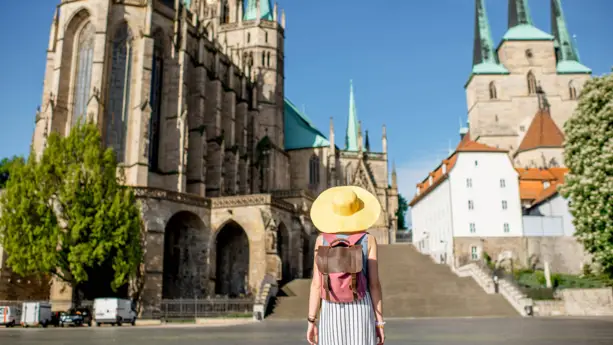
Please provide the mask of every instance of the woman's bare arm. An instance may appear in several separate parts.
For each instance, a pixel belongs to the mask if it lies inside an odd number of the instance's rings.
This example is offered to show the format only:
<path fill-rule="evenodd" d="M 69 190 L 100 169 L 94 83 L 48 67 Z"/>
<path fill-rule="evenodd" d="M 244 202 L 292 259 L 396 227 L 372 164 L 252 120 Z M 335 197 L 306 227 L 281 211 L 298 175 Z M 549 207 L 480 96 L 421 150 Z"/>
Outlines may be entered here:
<path fill-rule="evenodd" d="M 310 291 L 309 305 L 308 318 L 317 318 L 318 313 L 320 304 L 321 296 L 321 279 L 319 271 L 316 264 L 316 257 L 317 249 L 322 245 L 323 241 L 321 234 L 316 240 L 314 256 L 313 273 L 312 281 Z"/>
<path fill-rule="evenodd" d="M 377 242 L 374 236 L 368 234 L 368 274 L 369 288 L 372 301 L 375 312 L 377 322 L 383 322 L 382 305 L 382 291 L 380 282 L 379 278 L 378 267 L 378 253 Z"/>

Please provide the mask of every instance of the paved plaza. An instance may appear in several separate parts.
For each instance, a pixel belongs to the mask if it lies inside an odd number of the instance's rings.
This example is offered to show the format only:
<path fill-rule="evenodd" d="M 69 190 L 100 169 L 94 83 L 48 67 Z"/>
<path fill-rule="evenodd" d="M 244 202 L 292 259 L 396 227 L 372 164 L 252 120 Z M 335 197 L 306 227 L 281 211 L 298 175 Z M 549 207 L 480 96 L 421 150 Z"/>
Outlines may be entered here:
<path fill-rule="evenodd" d="M 480 344 L 525 345 L 613 345 L 613 321 L 604 319 L 540 318 L 531 319 L 519 318 L 475 319 L 428 319 L 394 320 L 388 321 L 386 345 L 457 345 Z M 17 328 L 0 330 L 0 344 L 23 345 L 43 344 L 54 345 L 88 344 L 93 345 L 123 344 L 130 345 L 164 345 L 168 344 L 195 345 L 211 344 L 220 345 L 282 345 L 307 344 L 304 338 L 306 322 L 296 321 L 266 321 L 261 324 L 253 323 L 234 326 L 215 327 L 197 326 L 125 327 L 120 328 L 114 327 L 67 329 L 58 328 L 40 329 L 25 329 Z"/>

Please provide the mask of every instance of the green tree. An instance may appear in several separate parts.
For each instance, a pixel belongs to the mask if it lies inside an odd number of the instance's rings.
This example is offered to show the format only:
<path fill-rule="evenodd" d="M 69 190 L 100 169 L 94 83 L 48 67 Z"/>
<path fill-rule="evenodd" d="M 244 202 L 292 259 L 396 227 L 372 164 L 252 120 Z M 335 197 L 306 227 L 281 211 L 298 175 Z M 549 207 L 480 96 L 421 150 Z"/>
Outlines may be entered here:
<path fill-rule="evenodd" d="M 66 138 L 53 133 L 48 137 L 47 147 L 38 161 L 35 153 L 31 153 L 26 163 L 14 165 L 4 193 L 0 198 L 0 207 L 3 211 L 0 217 L 0 232 L 2 243 L 8 254 L 7 265 L 16 273 L 22 275 L 52 275 L 70 284 L 74 292 L 92 276 L 112 290 L 125 287 L 136 275 L 142 261 L 142 242 L 140 214 L 133 191 L 116 176 L 123 176 L 123 171 L 118 168 L 115 155 L 111 149 L 103 149 L 99 131 L 95 123 L 78 124 Z"/>
<path fill-rule="evenodd" d="M 406 214 L 408 210 L 408 201 L 400 194 L 398 194 L 398 208 L 396 212 L 396 215 L 398 219 L 398 229 L 406 230 L 408 227 L 407 228 L 406 218 Z"/>
<path fill-rule="evenodd" d="M 584 246 L 587 251 L 593 254 L 595 261 L 601 264 L 604 272 L 609 276 L 613 276 L 613 206 L 613 147 L 613 75 L 594 78 L 586 82 L 579 98 L 578 105 L 572 117 L 566 122 L 565 127 L 566 137 L 564 158 L 569 170 L 565 183 L 561 189 L 562 195 L 569 200 L 570 211 L 574 218 L 573 223 L 576 230 L 576 237 Z"/>
<path fill-rule="evenodd" d="M 10 172 L 12 168 L 13 165 L 23 163 L 24 161 L 22 157 L 13 156 L 12 158 L 5 158 L 1 160 L 0 161 L 0 189 L 2 189 L 6 184 L 10 176 Z"/>

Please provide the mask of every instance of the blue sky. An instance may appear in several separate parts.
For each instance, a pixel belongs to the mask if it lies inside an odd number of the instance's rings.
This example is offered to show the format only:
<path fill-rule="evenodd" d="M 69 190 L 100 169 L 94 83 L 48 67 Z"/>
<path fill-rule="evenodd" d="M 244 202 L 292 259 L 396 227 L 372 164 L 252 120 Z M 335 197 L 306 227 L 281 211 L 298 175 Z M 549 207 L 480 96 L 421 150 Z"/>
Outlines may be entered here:
<path fill-rule="evenodd" d="M 458 140 L 459 118 L 465 121 L 467 113 L 464 88 L 471 66 L 474 23 L 474 0 L 377 0 L 286 0 L 279 3 L 287 14 L 286 45 L 286 94 L 299 108 L 305 107 L 308 115 L 324 134 L 328 133 L 329 118 L 333 115 L 338 138 L 343 138 L 347 120 L 349 96 L 349 80 L 354 79 L 358 116 L 368 130 L 373 150 L 381 150 L 381 124 L 387 124 L 390 156 L 397 164 L 401 194 L 412 198 L 415 184 L 446 155 L 449 145 L 454 146 Z M 33 131 L 35 111 L 41 100 L 45 57 L 53 11 L 59 0 L 6 1 L 0 16 L 0 45 L 5 53 L 0 55 L 0 157 L 27 153 Z M 562 0 L 570 33 L 576 35 L 582 62 L 593 69 L 595 75 L 609 73 L 613 64 L 612 22 L 613 0 Z M 496 45 L 507 28 L 507 0 L 485 0 Z M 550 32 L 550 0 L 529 0 L 533 21 L 544 31 Z"/>

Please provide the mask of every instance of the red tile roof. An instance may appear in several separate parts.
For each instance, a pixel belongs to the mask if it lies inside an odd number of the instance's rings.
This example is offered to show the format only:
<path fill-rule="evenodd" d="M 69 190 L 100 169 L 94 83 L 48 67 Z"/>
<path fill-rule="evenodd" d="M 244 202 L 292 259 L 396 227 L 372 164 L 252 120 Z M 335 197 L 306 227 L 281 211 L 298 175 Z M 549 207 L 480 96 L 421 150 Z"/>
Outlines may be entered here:
<path fill-rule="evenodd" d="M 548 109 L 543 110 L 539 110 L 533 119 L 524 137 L 515 154 L 532 149 L 549 147 L 560 148 L 563 146 L 564 136 L 562 132 L 555 123 L 552 118 Z"/>
<path fill-rule="evenodd" d="M 458 153 L 463 152 L 508 152 L 505 150 L 499 149 L 475 142 L 470 139 L 470 135 L 468 132 L 462 139 L 458 145 L 455 152 L 453 153 L 438 166 L 435 170 L 431 172 L 427 178 L 417 185 L 419 189 L 419 193 L 410 201 L 409 206 L 413 206 L 447 178 L 449 173 L 454 166 L 457 160 Z M 429 182 L 430 175 L 432 178 L 432 183 Z M 443 173 L 443 166 L 445 166 L 445 173 Z"/>
<path fill-rule="evenodd" d="M 568 168 L 551 168 L 547 169 L 531 168 L 529 169 L 517 168 L 519 176 L 520 199 L 531 203 L 531 207 L 546 200 L 557 193 L 557 186 L 564 184 L 564 175 L 568 172 Z M 549 186 L 545 187 L 545 183 L 549 183 Z"/>

